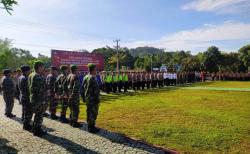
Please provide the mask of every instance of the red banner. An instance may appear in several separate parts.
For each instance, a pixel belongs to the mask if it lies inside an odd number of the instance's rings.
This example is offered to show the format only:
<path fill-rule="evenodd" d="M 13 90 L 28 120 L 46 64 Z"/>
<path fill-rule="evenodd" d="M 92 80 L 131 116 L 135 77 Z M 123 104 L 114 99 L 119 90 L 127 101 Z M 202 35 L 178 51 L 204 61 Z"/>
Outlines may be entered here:
<path fill-rule="evenodd" d="M 68 65 L 68 66 L 73 64 L 77 65 L 79 70 L 82 71 L 88 71 L 87 63 L 92 63 L 96 64 L 97 68 L 98 71 L 102 71 L 104 68 L 104 58 L 102 54 L 88 53 L 72 51 L 55 50 L 51 50 L 51 57 L 52 65 L 59 68 L 62 65 Z"/>

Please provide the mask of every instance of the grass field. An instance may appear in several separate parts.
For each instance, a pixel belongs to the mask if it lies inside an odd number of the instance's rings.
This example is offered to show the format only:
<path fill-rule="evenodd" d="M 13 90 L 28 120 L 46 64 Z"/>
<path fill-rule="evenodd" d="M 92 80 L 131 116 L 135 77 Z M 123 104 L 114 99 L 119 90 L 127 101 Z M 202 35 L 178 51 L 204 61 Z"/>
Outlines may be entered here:
<path fill-rule="evenodd" d="M 103 128 L 125 134 L 128 136 L 143 140 L 149 143 L 159 145 L 166 148 L 175 150 L 181 153 L 250 153 L 250 92 L 230 91 L 196 90 L 179 88 L 164 88 L 166 89 L 144 91 L 135 93 L 131 92 L 125 95 L 102 95 L 100 110 L 97 122 L 98 126 Z M 194 86 L 238 88 L 250 88 L 250 82 L 209 82 L 205 83 L 191 85 Z M 85 121 L 86 118 L 85 105 L 81 103 L 80 119 Z"/>

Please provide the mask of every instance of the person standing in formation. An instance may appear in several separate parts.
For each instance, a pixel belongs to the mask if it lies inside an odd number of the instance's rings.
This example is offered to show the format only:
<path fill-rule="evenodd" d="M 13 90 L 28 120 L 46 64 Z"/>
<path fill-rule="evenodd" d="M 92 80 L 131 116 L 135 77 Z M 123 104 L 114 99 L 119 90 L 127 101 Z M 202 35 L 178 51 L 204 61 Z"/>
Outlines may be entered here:
<path fill-rule="evenodd" d="M 57 70 L 57 68 L 52 66 L 50 72 L 51 73 L 47 76 L 46 81 L 47 91 L 48 89 L 47 94 L 48 94 L 49 106 L 50 118 L 55 120 L 59 118 L 56 116 L 57 102 L 57 96 L 55 92 L 55 85 L 58 73 Z"/>
<path fill-rule="evenodd" d="M 84 79 L 84 85 L 86 101 L 87 109 L 87 115 L 88 131 L 91 133 L 96 133 L 100 131 L 100 129 L 95 126 L 99 108 L 100 100 L 100 90 L 97 82 L 95 78 L 96 78 L 96 65 L 91 63 L 89 65 L 88 63 L 89 73 Z"/>
<path fill-rule="evenodd" d="M 57 78 L 57 79 L 55 83 L 55 91 L 56 95 L 57 95 L 62 107 L 61 111 L 60 120 L 63 123 L 67 123 L 69 122 L 66 117 L 66 113 L 68 106 L 68 98 L 66 94 L 66 90 L 65 92 L 66 87 L 64 83 L 66 82 L 66 80 L 68 73 L 69 69 L 68 71 L 68 67 L 67 65 L 63 65 L 61 66 L 60 67 L 61 73 Z"/>
<path fill-rule="evenodd" d="M 46 81 L 45 80 L 43 76 L 44 70 L 44 66 L 43 62 L 39 61 L 36 61 L 34 64 L 34 72 L 29 75 L 28 80 L 29 90 L 30 96 L 30 100 L 33 113 L 35 114 L 33 124 L 33 134 L 36 136 L 41 136 L 46 134 L 47 132 L 43 130 L 42 130 L 41 126 L 42 126 L 45 102 Z M 28 116 L 31 117 L 33 116 Z"/>
<path fill-rule="evenodd" d="M 3 93 L 3 97 L 5 102 L 5 115 L 10 118 L 14 117 L 16 116 L 12 114 L 13 106 L 14 108 L 14 103 L 15 91 L 16 91 L 14 82 L 11 76 L 11 70 L 9 69 L 5 69 L 3 72 L 4 76 L 2 77 L 0 85 Z"/>
<path fill-rule="evenodd" d="M 70 125 L 77 128 L 82 127 L 82 123 L 81 125 L 78 121 L 79 111 L 80 97 L 79 99 L 80 93 L 80 83 L 78 75 L 78 70 L 76 65 L 71 65 L 70 70 L 71 68 L 71 72 L 68 76 L 67 79 L 66 83 L 67 81 L 68 92 L 70 112 Z M 98 86 L 99 88 L 99 85 Z"/>
<path fill-rule="evenodd" d="M 20 101 L 22 105 L 22 111 L 23 125 L 23 129 L 29 131 L 33 130 L 32 129 L 31 121 L 32 115 L 32 109 L 30 101 L 30 96 L 28 82 L 28 77 L 30 73 L 30 67 L 25 65 L 21 67 L 22 74 L 19 78 L 18 81 L 18 85 L 20 92 Z"/>

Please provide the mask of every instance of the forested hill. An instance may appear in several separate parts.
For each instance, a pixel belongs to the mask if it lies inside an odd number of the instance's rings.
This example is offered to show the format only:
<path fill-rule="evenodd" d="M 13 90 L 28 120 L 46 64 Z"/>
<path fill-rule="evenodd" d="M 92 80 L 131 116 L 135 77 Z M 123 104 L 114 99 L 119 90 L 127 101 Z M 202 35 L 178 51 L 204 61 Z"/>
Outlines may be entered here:
<path fill-rule="evenodd" d="M 161 49 L 152 47 L 136 47 L 138 48 L 130 49 L 130 54 L 134 57 L 144 57 L 146 55 L 158 55 L 163 54 L 164 50 L 165 49 Z"/>

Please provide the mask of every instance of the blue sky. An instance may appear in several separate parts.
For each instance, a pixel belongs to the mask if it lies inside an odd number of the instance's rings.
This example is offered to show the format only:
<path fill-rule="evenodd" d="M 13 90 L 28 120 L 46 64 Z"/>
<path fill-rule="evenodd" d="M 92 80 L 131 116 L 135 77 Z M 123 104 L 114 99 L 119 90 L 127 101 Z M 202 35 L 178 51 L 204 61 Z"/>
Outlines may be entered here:
<path fill-rule="evenodd" d="M 8 15 L 5 11 L 0 10 L 0 38 L 8 38 L 13 40 L 13 46 L 31 50 L 33 55 L 37 55 L 39 52 L 44 54 L 49 55 L 51 49 L 58 49 L 73 50 L 86 49 L 90 51 L 98 47 L 113 46 L 113 39 L 120 38 L 122 47 L 127 47 L 132 48 L 142 46 L 152 46 L 166 49 L 167 50 L 191 50 L 193 54 L 206 50 L 209 46 L 214 45 L 218 46 L 223 51 L 236 51 L 242 46 L 250 42 L 250 4 L 250 0 L 70 0 L 48 0 L 44 1 L 40 0 L 18 0 L 19 4 L 14 7 L 14 11 L 12 16 Z"/>

